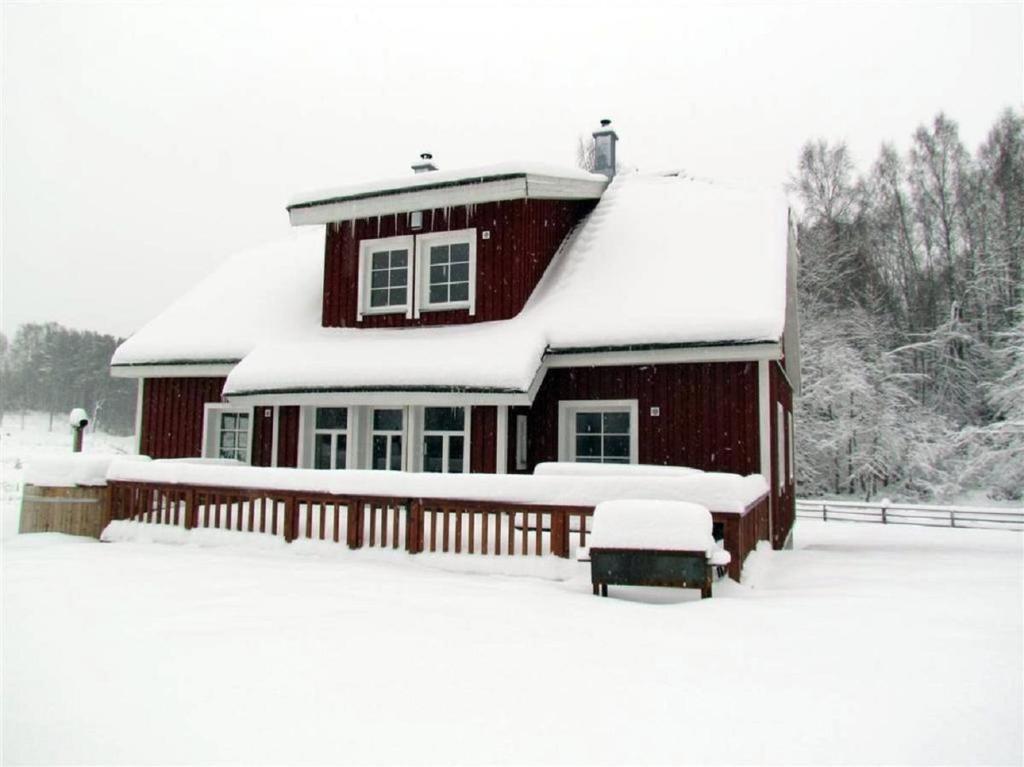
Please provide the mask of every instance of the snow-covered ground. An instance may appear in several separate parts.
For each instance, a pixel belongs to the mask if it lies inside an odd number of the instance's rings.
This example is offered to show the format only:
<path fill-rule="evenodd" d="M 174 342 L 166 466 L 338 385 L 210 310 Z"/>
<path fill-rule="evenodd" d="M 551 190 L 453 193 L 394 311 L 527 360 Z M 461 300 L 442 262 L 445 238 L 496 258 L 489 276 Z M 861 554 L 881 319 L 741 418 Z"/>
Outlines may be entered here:
<path fill-rule="evenodd" d="M 505 559 L 350 550 L 334 544 L 304 543 L 257 547 L 253 536 L 230 534 L 195 539 L 206 544 L 102 543 L 53 534 L 15 536 L 19 477 L 14 462 L 66 448 L 67 434 L 36 427 L 20 433 L 16 416 L 4 422 L 2 757 L 3 763 L 587 763 L 900 763 L 1021 764 L 1024 687 L 1024 556 L 1021 533 L 798 521 L 795 551 L 758 551 L 745 569 L 746 583 L 716 582 L 714 599 L 701 601 L 696 591 L 611 588 L 609 600 L 592 597 L 585 563 L 517 558 L 516 569 Z M 131 439 L 87 435 L 86 449 L 130 450 Z"/>

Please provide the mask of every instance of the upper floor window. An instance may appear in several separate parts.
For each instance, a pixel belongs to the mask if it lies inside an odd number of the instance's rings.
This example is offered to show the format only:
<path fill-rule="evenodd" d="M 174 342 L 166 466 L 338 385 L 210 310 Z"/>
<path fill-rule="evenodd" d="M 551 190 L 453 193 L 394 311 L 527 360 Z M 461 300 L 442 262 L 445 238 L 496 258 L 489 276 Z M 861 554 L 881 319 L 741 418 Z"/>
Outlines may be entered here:
<path fill-rule="evenodd" d="M 411 300 L 413 237 L 394 237 L 390 238 L 363 241 L 360 245 L 359 278 L 360 285 L 357 309 L 358 316 L 376 313 L 404 313 L 409 316 L 412 306 Z"/>
<path fill-rule="evenodd" d="M 471 314 L 475 313 L 476 229 L 459 230 L 421 235 L 417 237 L 417 268 L 419 276 L 418 311 L 468 308 Z"/>

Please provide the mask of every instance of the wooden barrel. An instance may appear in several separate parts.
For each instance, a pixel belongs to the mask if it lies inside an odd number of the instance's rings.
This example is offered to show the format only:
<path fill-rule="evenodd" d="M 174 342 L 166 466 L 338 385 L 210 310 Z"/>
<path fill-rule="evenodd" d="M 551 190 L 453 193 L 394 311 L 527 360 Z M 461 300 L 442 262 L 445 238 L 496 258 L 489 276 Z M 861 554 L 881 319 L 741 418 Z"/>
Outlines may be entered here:
<path fill-rule="evenodd" d="M 109 488 L 102 486 L 83 486 L 57 487 L 37 486 L 25 483 L 23 493 L 18 533 L 55 532 L 98 538 L 110 520 Z"/>

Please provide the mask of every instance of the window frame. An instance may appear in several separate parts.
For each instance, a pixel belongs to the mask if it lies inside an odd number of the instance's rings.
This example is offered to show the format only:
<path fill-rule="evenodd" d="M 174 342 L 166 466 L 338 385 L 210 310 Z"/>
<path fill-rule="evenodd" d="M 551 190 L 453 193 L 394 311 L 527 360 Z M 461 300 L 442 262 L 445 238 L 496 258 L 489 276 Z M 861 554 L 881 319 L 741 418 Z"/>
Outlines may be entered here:
<path fill-rule="evenodd" d="M 637 399 L 625 399 L 621 400 L 559 400 L 558 435 L 558 460 L 564 462 L 576 462 L 575 428 L 574 423 L 576 414 L 582 412 L 599 412 L 603 414 L 611 412 L 628 412 L 630 419 L 629 443 L 630 449 L 629 464 L 639 464 L 639 405 Z"/>
<path fill-rule="evenodd" d="M 349 469 L 352 461 L 352 420 L 353 414 L 351 408 L 344 406 L 325 406 L 317 405 L 312 408 L 311 424 L 312 422 L 311 435 L 312 433 L 310 467 L 319 470 L 340 470 L 332 465 L 327 469 L 317 469 L 316 465 L 317 436 L 323 434 L 331 435 L 331 458 L 333 463 L 336 452 L 337 438 L 343 435 L 346 439 L 345 465 L 339 469 Z M 345 429 L 329 428 L 317 428 L 316 423 L 317 411 L 321 409 L 338 409 L 346 411 L 346 425 Z"/>
<path fill-rule="evenodd" d="M 416 287 L 414 283 L 416 254 L 416 237 L 412 235 L 382 238 L 366 239 L 360 241 L 359 248 L 357 312 L 357 321 L 361 321 L 366 316 L 393 314 L 403 314 L 408 318 L 412 317 Z M 404 305 L 391 305 L 384 307 L 372 307 L 370 300 L 372 270 L 370 262 L 373 250 L 393 250 L 405 249 L 408 253 L 406 269 L 406 301 Z"/>
<path fill-rule="evenodd" d="M 368 407 L 368 416 L 366 444 L 366 466 L 368 470 L 377 471 L 407 471 L 408 464 L 407 459 L 410 439 L 409 430 L 409 408 L 404 406 L 397 406 L 382 405 Z M 397 470 L 389 467 L 384 469 L 375 469 L 373 465 L 373 447 L 374 437 L 380 435 L 388 436 L 388 448 L 390 452 L 391 436 L 397 435 L 401 437 L 400 465 Z M 378 430 L 373 425 L 374 413 L 379 410 L 383 411 L 390 410 L 397 410 L 401 412 L 402 421 L 400 430 Z"/>
<path fill-rule="evenodd" d="M 419 432 L 417 436 L 419 472 L 427 473 L 424 467 L 425 459 L 425 439 L 429 436 L 441 436 L 443 440 L 442 445 L 442 471 L 429 473 L 449 474 L 450 442 L 450 436 L 461 436 L 463 440 L 462 458 L 463 474 L 470 474 L 471 405 L 426 405 L 419 408 Z M 446 431 L 426 429 L 426 411 L 431 408 L 452 409 L 463 409 L 463 426 L 461 431 L 452 430 Z"/>
<path fill-rule="evenodd" d="M 415 259 L 416 297 L 413 316 L 418 318 L 421 312 L 446 311 L 467 309 L 471 317 L 476 314 L 476 288 L 477 228 L 468 228 L 419 234 L 415 236 Z M 466 300 L 432 303 L 429 298 L 430 278 L 429 249 L 434 246 L 458 244 L 467 243 L 469 248 L 468 275 L 468 296 Z"/>
<path fill-rule="evenodd" d="M 246 452 L 245 463 L 251 466 L 254 425 L 254 413 L 252 407 L 243 407 L 226 403 L 206 403 L 204 407 L 203 430 L 203 437 L 201 453 L 202 458 L 220 459 L 220 447 L 221 417 L 227 414 L 246 415 L 248 419 Z"/>

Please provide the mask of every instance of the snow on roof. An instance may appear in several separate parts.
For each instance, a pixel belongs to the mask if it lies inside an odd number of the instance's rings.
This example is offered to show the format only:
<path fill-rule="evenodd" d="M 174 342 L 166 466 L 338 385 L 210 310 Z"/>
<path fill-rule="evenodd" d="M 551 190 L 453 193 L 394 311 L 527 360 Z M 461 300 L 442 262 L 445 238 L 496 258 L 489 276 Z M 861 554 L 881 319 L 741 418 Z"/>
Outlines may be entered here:
<path fill-rule="evenodd" d="M 277 341 L 307 333 L 319 326 L 322 308 L 324 241 L 323 229 L 295 229 L 283 240 L 232 255 L 205 279 L 119 346 L 112 358 L 112 366 L 191 362 L 233 362 L 241 359 L 261 343 Z"/>
<path fill-rule="evenodd" d="M 369 181 L 308 192 L 297 195 L 290 200 L 288 208 L 301 207 L 357 198 L 400 193 L 424 188 L 478 183 L 512 177 L 533 176 L 578 181 L 606 183 L 607 177 L 579 169 L 539 163 L 514 161 L 484 166 L 409 174 L 395 178 Z"/>
<path fill-rule="evenodd" d="M 676 175 L 634 174 L 616 176 L 589 218 L 545 274 L 522 314 L 534 316 L 546 330 L 551 349 L 719 342 L 779 341 L 785 320 L 788 208 L 783 194 L 752 190 Z"/>
<path fill-rule="evenodd" d="M 116 350 L 113 365 L 246 359 L 230 373 L 224 393 L 378 389 L 453 389 L 527 392 L 540 370 L 545 351 L 671 344 L 778 342 L 785 322 L 788 211 L 783 195 L 746 190 L 677 175 L 633 174 L 616 176 L 592 213 L 563 244 L 521 314 L 509 320 L 460 326 L 395 329 L 326 329 L 321 327 L 323 230 L 301 231 L 283 243 L 237 256 Z"/>
<path fill-rule="evenodd" d="M 524 392 L 529 388 L 540 366 L 544 351 L 543 337 L 508 321 L 464 325 L 401 329 L 316 328 L 300 342 L 264 344 L 251 353 L 231 372 L 226 391 L 233 395 L 287 391 L 355 391 L 366 389 L 402 388 L 423 391 L 453 388 L 474 391 Z"/>

